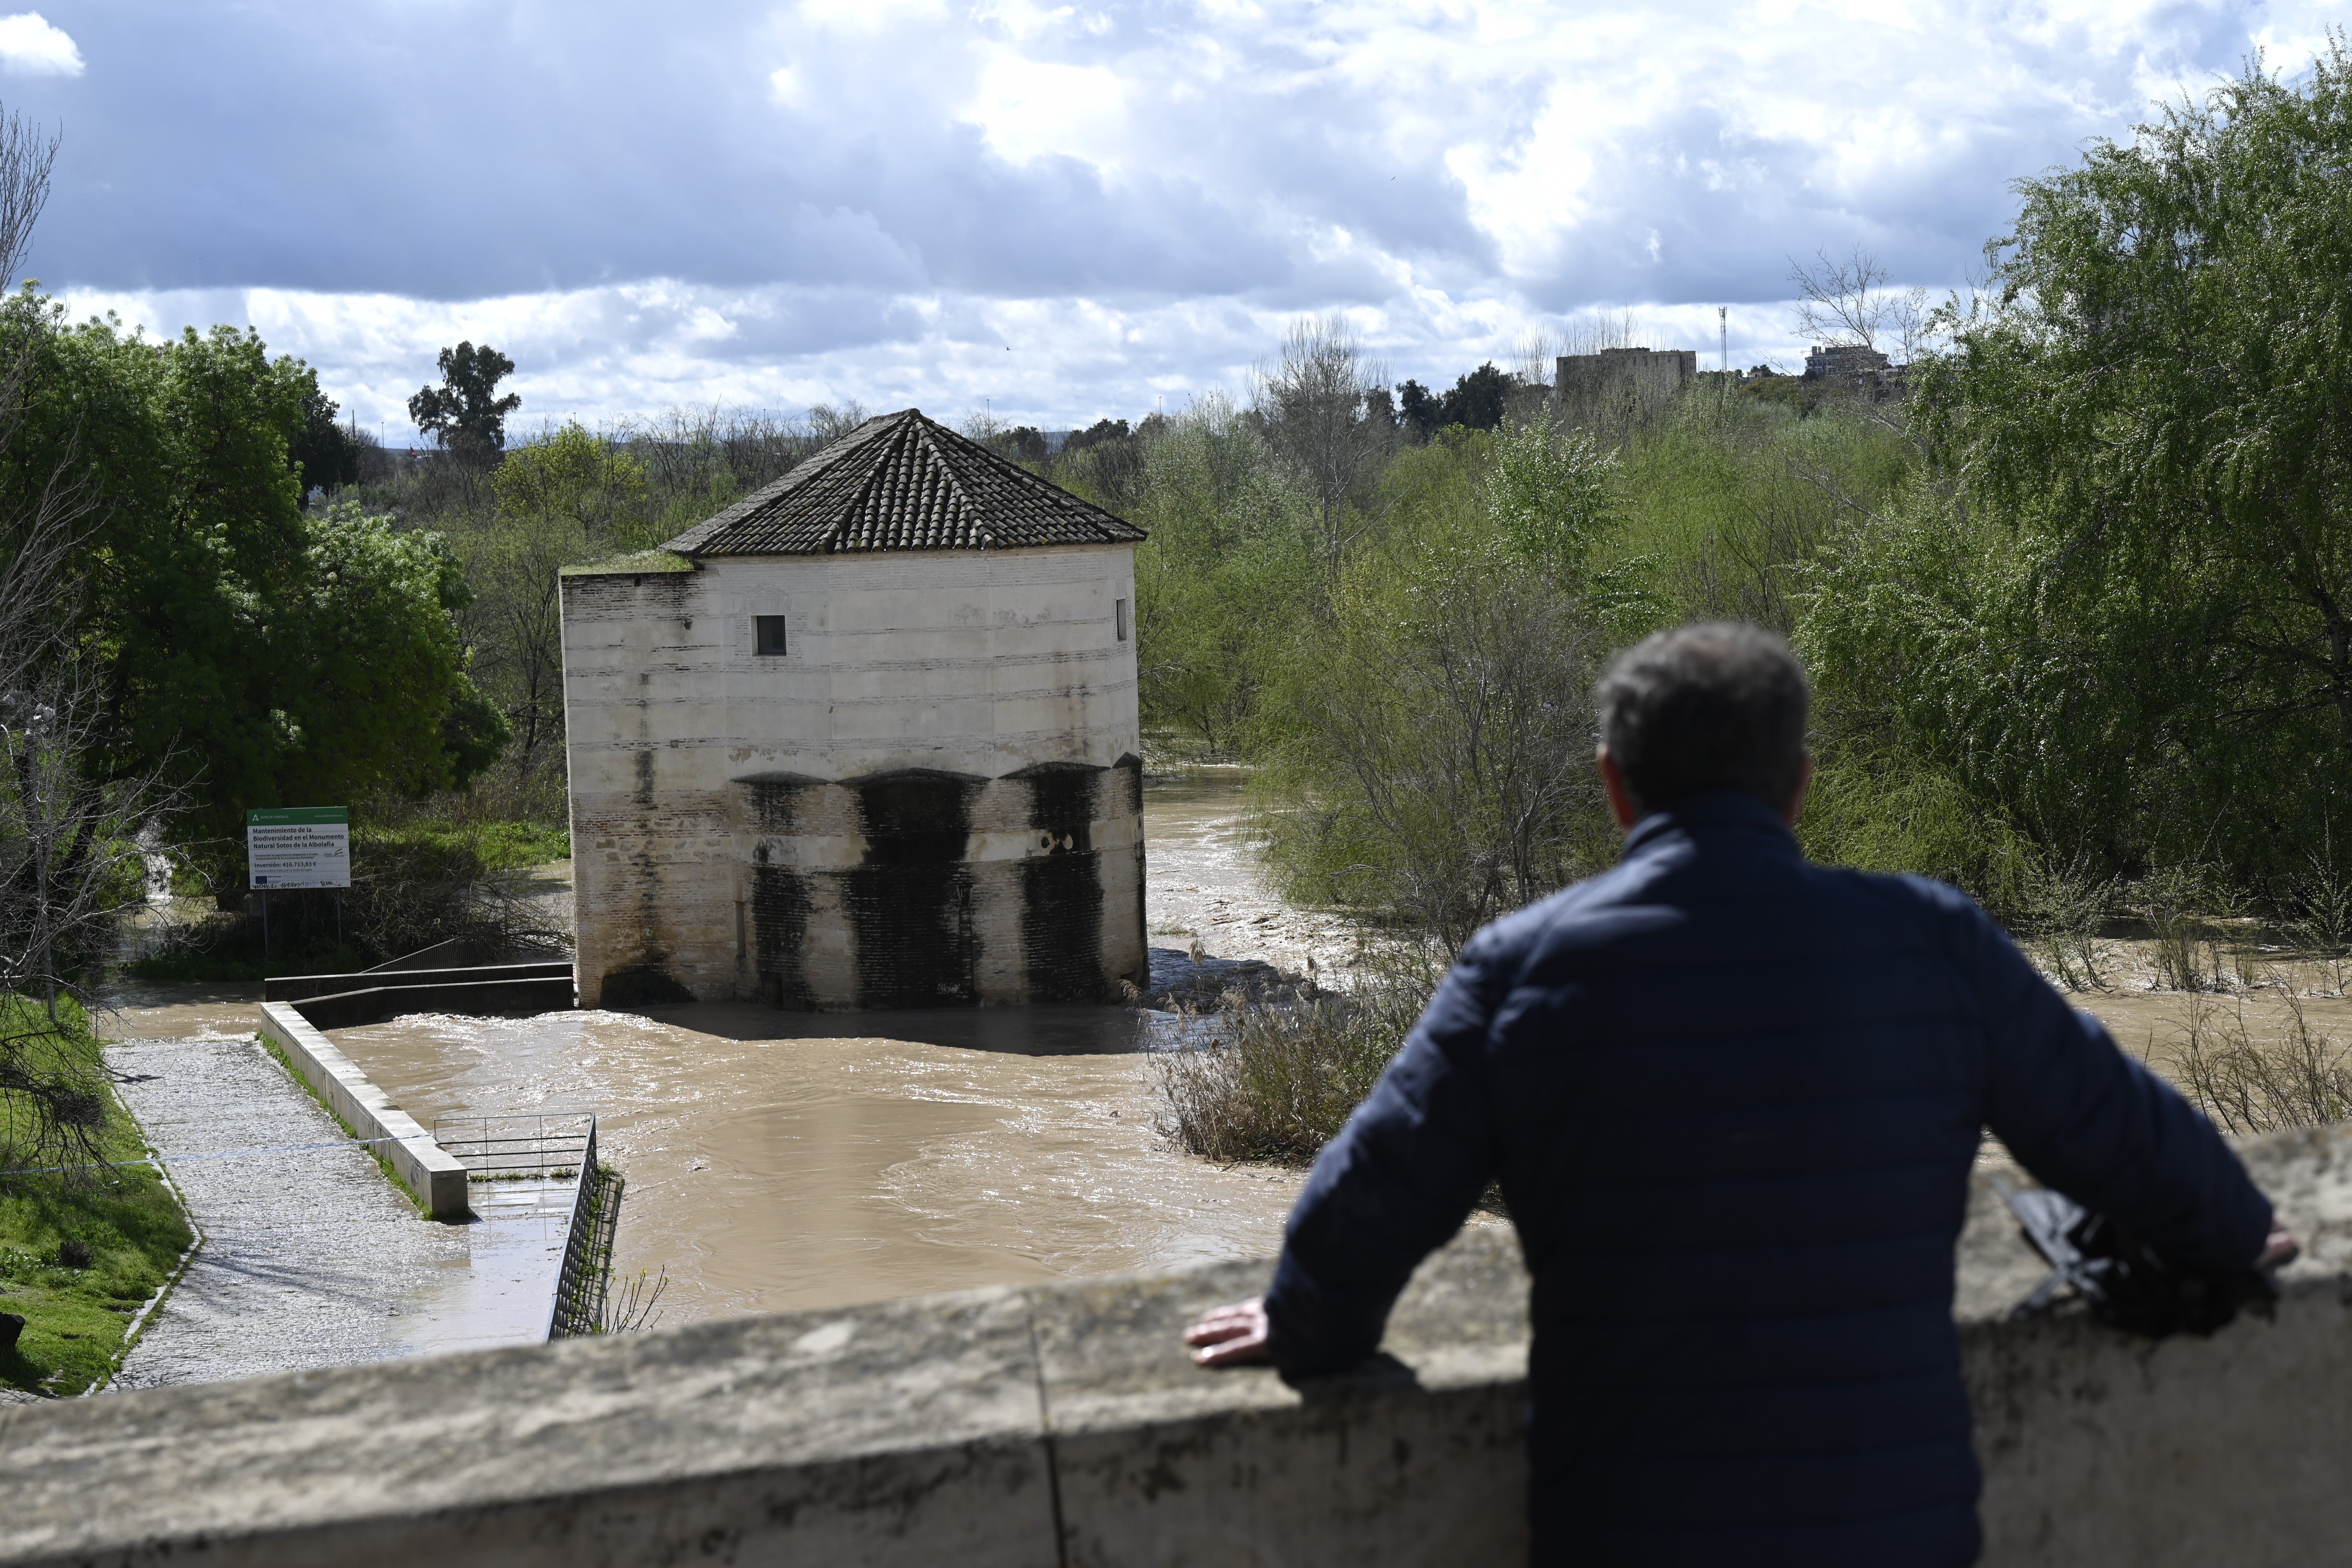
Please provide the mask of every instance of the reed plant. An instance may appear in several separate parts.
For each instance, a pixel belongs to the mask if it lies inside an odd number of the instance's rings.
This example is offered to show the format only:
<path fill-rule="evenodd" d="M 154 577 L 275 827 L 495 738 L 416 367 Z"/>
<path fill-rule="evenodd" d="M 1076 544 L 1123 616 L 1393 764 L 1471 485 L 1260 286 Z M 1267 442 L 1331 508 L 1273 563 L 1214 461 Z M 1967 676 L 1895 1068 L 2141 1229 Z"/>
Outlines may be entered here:
<path fill-rule="evenodd" d="M 2340 1121 L 2352 1115 L 2352 1048 L 2313 1027 L 2298 998 L 2283 988 L 2286 1024 L 2276 1041 L 2258 1043 L 2248 1031 L 2242 1007 L 2227 1009 L 2203 997 L 2193 998 L 2171 1061 L 2174 1079 L 2199 1110 L 2232 1134 L 2260 1133 Z"/>

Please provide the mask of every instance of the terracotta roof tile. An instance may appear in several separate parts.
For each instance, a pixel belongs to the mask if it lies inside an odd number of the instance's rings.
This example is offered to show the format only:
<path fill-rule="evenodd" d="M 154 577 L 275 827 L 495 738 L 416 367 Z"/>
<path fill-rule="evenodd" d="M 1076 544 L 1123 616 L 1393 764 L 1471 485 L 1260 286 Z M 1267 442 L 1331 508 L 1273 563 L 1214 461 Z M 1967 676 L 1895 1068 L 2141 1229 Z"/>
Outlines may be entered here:
<path fill-rule="evenodd" d="M 775 481 L 668 542 L 662 548 L 689 556 L 809 554 L 875 551 L 961 550 L 1135 542 L 1145 538 L 1144 531 L 1058 488 L 912 409 L 872 418 Z"/>

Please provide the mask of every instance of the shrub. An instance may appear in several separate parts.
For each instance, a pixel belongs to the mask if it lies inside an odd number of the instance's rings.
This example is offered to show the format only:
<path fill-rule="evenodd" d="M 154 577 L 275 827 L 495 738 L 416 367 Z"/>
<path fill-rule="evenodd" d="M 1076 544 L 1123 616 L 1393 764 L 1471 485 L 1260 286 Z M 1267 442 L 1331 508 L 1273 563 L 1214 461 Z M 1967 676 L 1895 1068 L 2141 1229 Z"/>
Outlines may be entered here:
<path fill-rule="evenodd" d="M 1308 1164 L 1372 1088 L 1420 1016 L 1434 986 L 1435 974 L 1399 966 L 1351 995 L 1328 995 L 1299 1004 L 1259 1002 L 1235 995 L 1216 1020 L 1217 1044 L 1164 1054 L 1155 1059 L 1156 1089 L 1167 1106 L 1169 1131 L 1185 1150 L 1223 1162 L 1262 1161 L 1292 1165 Z"/>

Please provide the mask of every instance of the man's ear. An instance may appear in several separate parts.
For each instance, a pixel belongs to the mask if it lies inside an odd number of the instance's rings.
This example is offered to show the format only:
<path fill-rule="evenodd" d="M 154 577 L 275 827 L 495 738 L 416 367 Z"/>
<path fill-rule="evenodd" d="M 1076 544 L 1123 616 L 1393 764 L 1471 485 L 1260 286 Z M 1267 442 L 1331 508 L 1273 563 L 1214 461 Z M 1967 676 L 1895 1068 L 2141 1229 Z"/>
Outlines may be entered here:
<path fill-rule="evenodd" d="M 1635 805 L 1634 798 L 1626 784 L 1622 769 L 1606 744 L 1602 743 L 1596 749 L 1596 761 L 1602 780 L 1604 792 L 1615 819 L 1622 830 L 1630 830 L 1643 815 Z"/>
<path fill-rule="evenodd" d="M 1789 826 L 1793 827 L 1798 820 L 1810 785 L 1814 776 L 1816 763 L 1809 752 L 1802 759 L 1800 777 L 1795 790 L 1782 814 Z"/>

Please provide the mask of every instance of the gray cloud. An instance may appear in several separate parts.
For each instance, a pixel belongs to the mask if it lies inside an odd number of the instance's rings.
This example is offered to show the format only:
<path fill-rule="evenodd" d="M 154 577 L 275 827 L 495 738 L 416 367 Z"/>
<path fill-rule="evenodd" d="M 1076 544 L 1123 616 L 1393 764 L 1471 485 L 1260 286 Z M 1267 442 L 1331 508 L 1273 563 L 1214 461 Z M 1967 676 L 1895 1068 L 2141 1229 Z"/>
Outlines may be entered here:
<path fill-rule="evenodd" d="M 1503 350 L 1530 317 L 1624 305 L 1683 334 L 1724 301 L 1742 306 L 1743 355 L 1791 352 L 1780 307 L 1790 255 L 1867 243 L 1907 282 L 1954 285 L 2010 214 L 2009 180 L 2073 158 L 2086 137 L 2123 134 L 2156 94 L 2198 89 L 2261 42 L 2287 60 L 2318 36 L 2320 13 L 2255 4 L 1940 1 L 1899 13 L 1700 4 L 1580 8 L 1491 4 L 1417 16 L 1376 4 L 1141 4 L 1105 12 L 873 0 L 710 4 L 655 14 L 606 0 L 365 0 L 332 8 L 278 0 L 75 0 L 43 11 L 83 72 L 7 78 L 7 105 L 65 129 L 57 191 L 33 262 L 49 284 L 164 330 L 228 306 L 314 363 L 364 417 L 394 417 L 441 340 L 492 334 L 523 363 L 529 406 L 602 416 L 712 398 L 787 405 L 835 391 L 873 402 L 996 403 L 1050 422 L 1238 378 L 1291 311 L 1342 308 L 1402 374 L 1444 377 Z"/>

